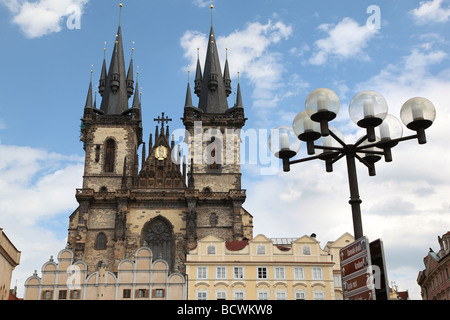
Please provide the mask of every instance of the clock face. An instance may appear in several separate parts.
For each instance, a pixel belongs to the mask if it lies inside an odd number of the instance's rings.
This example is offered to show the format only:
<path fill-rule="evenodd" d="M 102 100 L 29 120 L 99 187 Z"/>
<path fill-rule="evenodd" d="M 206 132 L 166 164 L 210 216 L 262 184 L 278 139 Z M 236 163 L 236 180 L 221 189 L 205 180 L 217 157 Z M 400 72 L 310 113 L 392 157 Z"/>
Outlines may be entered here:
<path fill-rule="evenodd" d="M 163 160 L 167 157 L 168 153 L 168 149 L 165 147 L 161 145 L 160 146 L 159 145 L 155 151 L 155 157 L 159 160 Z"/>

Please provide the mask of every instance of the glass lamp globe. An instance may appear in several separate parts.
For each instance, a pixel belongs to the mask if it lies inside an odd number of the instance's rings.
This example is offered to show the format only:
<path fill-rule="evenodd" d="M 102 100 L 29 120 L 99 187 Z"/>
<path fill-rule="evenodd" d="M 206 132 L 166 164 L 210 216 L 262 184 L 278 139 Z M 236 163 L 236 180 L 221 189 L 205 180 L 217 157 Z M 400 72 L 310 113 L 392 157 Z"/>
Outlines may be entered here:
<path fill-rule="evenodd" d="M 409 100 L 402 106 L 400 114 L 402 122 L 404 123 L 406 127 L 412 130 L 425 129 L 431 126 L 435 119 L 436 115 L 436 111 L 434 105 L 428 100 L 425 98 L 417 97 Z"/>
<path fill-rule="evenodd" d="M 301 140 L 307 142 L 308 152 L 309 155 L 314 154 L 314 141 L 320 138 L 321 136 L 320 124 L 311 120 L 306 110 L 299 113 L 295 118 L 293 122 L 293 129 L 296 136 Z"/>
<path fill-rule="evenodd" d="M 339 111 L 340 107 L 340 102 L 338 96 L 332 90 L 324 88 L 319 88 L 310 93 L 306 100 L 305 105 L 306 111 L 312 120 L 321 124 L 321 131 L 322 135 L 328 135 L 328 122 L 334 119 Z"/>
<path fill-rule="evenodd" d="M 281 159 L 288 159 L 293 157 L 297 154 L 299 150 L 301 145 L 301 141 L 297 137 L 292 127 L 288 126 L 279 126 L 271 131 L 269 138 L 269 148 L 273 154 L 277 157 Z"/>
<path fill-rule="evenodd" d="M 388 106 L 386 101 L 384 97 L 377 92 L 368 90 L 359 93 L 354 97 L 350 103 L 349 108 L 349 113 L 351 118 L 358 126 L 363 128 L 376 127 L 382 123 L 386 116 L 388 111 Z"/>
<path fill-rule="evenodd" d="M 392 140 L 402 138 L 403 134 L 403 128 L 401 122 L 394 116 L 390 114 L 387 114 L 384 120 L 378 128 L 377 126 L 377 134 L 383 142 Z"/>

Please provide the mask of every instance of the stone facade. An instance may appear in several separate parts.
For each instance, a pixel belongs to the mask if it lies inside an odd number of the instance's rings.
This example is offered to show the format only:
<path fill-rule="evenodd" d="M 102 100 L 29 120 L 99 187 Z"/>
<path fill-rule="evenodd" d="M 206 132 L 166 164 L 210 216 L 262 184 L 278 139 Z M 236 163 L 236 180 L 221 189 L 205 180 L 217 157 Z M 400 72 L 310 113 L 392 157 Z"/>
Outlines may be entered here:
<path fill-rule="evenodd" d="M 104 62 L 99 87 L 102 98 L 101 109 L 96 109 L 96 103 L 92 103 L 92 81 L 89 88 L 87 101 L 82 120 L 81 138 L 85 151 L 85 166 L 82 187 L 75 192 L 79 206 L 70 217 L 68 236 L 68 248 L 85 262 L 89 272 L 95 272 L 101 264 L 112 272 L 117 272 L 121 261 L 146 243 L 155 256 L 167 261 L 170 271 L 179 270 L 184 273 L 186 255 L 198 239 L 212 235 L 231 241 L 253 239 L 253 218 L 243 207 L 247 192 L 241 188 L 240 149 L 239 132 L 246 122 L 239 86 L 238 95 L 240 104 L 228 109 L 227 103 L 231 81 L 228 73 L 228 60 L 222 76 L 217 51 L 210 48 L 214 44 L 209 44 L 203 77 L 198 73 L 196 77 L 197 93 L 201 98 L 202 109 L 193 107 L 189 84 L 182 118 L 186 131 L 187 154 L 183 155 L 175 144 L 168 125 L 171 120 L 163 114 L 154 119 L 157 123 L 154 133 L 145 144 L 142 135 L 142 122 L 138 85 L 133 78 L 133 61 L 131 60 L 128 74 L 125 74 L 121 27 L 119 28 L 108 74 Z M 122 103 L 134 95 L 131 109 Z M 217 86 L 217 79 L 225 83 Z M 211 38 L 215 37 L 211 28 Z"/>

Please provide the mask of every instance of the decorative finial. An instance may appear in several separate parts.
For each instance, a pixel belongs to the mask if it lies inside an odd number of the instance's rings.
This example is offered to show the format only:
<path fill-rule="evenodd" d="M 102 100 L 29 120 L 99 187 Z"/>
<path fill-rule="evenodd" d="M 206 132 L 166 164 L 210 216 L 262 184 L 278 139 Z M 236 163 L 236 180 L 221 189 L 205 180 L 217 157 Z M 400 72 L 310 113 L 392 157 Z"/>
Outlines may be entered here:
<path fill-rule="evenodd" d="M 188 84 L 190 81 L 190 65 L 188 65 L 188 71 L 187 69 L 188 75 Z"/>
<path fill-rule="evenodd" d="M 121 22 L 122 10 L 123 5 L 121 2 L 119 5 L 120 9 L 119 20 L 119 28 L 121 26 Z"/>
<path fill-rule="evenodd" d="M 210 6 L 211 12 L 211 28 L 213 25 L 213 11 L 214 7 L 212 3 Z"/>

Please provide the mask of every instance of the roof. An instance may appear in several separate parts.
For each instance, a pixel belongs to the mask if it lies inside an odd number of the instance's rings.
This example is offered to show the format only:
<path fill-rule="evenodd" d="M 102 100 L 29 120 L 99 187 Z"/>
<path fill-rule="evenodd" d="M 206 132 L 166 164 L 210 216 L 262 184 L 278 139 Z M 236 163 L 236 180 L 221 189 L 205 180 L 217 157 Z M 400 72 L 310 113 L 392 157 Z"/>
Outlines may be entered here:
<path fill-rule="evenodd" d="M 228 109 L 227 94 L 225 90 L 225 86 L 220 64 L 217 46 L 213 27 L 211 26 L 206 58 L 202 82 L 201 90 L 199 94 L 199 105 L 198 107 L 206 113 L 225 113 Z"/>
<path fill-rule="evenodd" d="M 226 248 L 231 251 L 239 251 L 246 247 L 248 245 L 248 241 L 227 241 L 226 244 Z"/>

